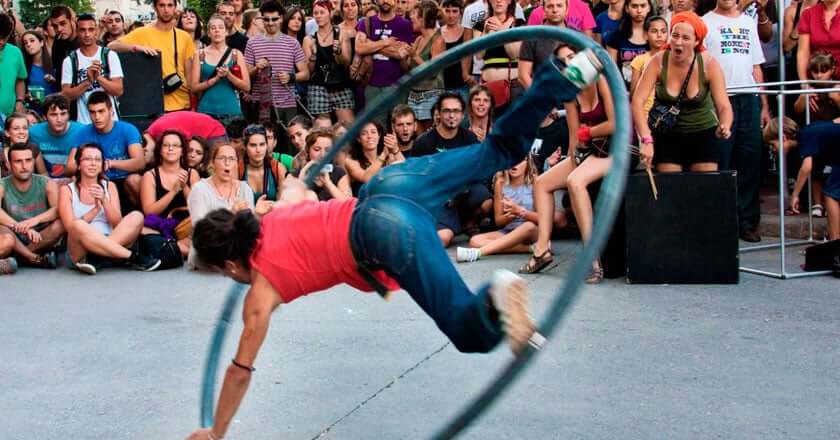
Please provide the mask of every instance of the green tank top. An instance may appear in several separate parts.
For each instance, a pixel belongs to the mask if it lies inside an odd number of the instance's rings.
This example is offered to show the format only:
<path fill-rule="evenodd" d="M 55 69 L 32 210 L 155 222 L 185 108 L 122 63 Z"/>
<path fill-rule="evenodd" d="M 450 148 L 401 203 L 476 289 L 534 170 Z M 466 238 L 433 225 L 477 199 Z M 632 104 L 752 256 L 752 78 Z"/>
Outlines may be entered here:
<path fill-rule="evenodd" d="M 692 133 L 708 129 L 718 125 L 718 120 L 714 106 L 707 78 L 705 78 L 703 57 L 699 54 L 695 54 L 697 67 L 699 75 L 699 90 L 697 96 L 690 98 L 685 96 L 680 103 L 680 110 L 674 130 L 678 133 Z M 669 49 L 663 53 L 661 74 L 655 86 L 655 97 L 657 102 L 670 106 L 677 102 L 677 97 L 669 94 L 667 89 Z"/>
<path fill-rule="evenodd" d="M 427 91 L 441 89 L 441 91 L 444 87 L 443 73 L 439 71 L 436 75 L 426 78 L 415 85 L 411 90 L 418 91 Z M 438 29 L 429 40 L 420 53 L 420 58 L 425 62 L 429 61 L 432 57 L 431 52 L 433 44 L 435 40 L 443 37 Z M 413 68 L 418 67 L 413 61 L 410 66 Z"/>
<path fill-rule="evenodd" d="M 41 214 L 49 209 L 46 192 L 47 176 L 33 174 L 30 189 L 23 194 L 13 185 L 11 175 L 0 179 L 0 186 L 4 187 L 5 192 L 2 202 L 2 209 L 17 222 L 23 221 Z"/>

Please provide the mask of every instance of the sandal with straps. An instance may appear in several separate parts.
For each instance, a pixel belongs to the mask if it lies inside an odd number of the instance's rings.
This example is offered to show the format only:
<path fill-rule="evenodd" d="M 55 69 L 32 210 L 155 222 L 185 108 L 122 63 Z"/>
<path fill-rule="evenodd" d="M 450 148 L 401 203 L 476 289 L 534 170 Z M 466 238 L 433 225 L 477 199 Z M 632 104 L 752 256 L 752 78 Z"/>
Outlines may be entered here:
<path fill-rule="evenodd" d="M 527 263 L 520 268 L 518 272 L 522 274 L 534 274 L 540 272 L 553 262 L 553 255 L 552 250 L 548 249 L 540 255 L 532 254 Z"/>
<path fill-rule="evenodd" d="M 598 284 L 602 281 L 604 276 L 604 272 L 603 267 L 599 267 L 598 269 L 593 269 L 589 277 L 585 281 L 586 284 Z"/>

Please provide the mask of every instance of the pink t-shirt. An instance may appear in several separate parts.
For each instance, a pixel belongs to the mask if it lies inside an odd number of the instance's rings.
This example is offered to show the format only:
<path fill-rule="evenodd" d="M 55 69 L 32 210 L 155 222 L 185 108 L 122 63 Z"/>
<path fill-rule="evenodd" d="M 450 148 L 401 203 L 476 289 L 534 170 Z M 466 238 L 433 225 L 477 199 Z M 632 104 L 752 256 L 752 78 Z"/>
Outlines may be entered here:
<path fill-rule="evenodd" d="M 262 219 L 261 230 L 250 263 L 268 280 L 284 302 L 288 303 L 302 296 L 325 290 L 338 284 L 345 283 L 357 289 L 368 292 L 375 290 L 360 276 L 350 245 L 350 223 L 357 200 L 352 198 L 344 201 L 333 200 L 322 202 L 307 201 L 302 203 L 276 209 Z M 400 289 L 398 283 L 381 271 L 376 271 L 372 274 L 390 291 Z"/>
<path fill-rule="evenodd" d="M 201 113 L 189 111 L 176 111 L 178 112 L 166 113 L 160 117 L 147 128 L 146 132 L 157 140 L 164 131 L 170 129 L 175 129 L 179 131 L 188 139 L 195 135 L 210 139 L 216 137 L 225 136 L 226 132 L 223 125 L 208 115 Z"/>
<path fill-rule="evenodd" d="M 798 26 L 798 34 L 810 34 L 810 51 L 812 55 L 818 51 L 826 51 L 832 55 L 840 66 L 840 14 L 835 14 L 831 22 L 830 28 L 826 29 L 824 25 L 825 5 L 821 2 L 812 7 L 807 9 L 802 12 Z"/>
<path fill-rule="evenodd" d="M 569 0 L 566 21 L 567 27 L 580 31 L 591 30 L 595 28 L 596 24 L 593 16 L 587 4 L 582 0 Z M 527 24 L 530 25 L 539 25 L 543 24 L 545 14 L 542 5 L 531 11 Z"/>

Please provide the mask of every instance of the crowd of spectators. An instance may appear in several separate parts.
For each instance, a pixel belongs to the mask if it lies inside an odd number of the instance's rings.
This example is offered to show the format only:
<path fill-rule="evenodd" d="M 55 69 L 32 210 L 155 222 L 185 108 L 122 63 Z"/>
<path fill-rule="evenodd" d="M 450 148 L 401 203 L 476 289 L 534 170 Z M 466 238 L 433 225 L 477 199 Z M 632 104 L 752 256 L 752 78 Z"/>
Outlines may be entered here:
<path fill-rule="evenodd" d="M 321 170 L 308 197 L 313 200 L 352 198 L 384 166 L 481 142 L 492 132 L 493 121 L 531 86 L 535 69 L 553 55 L 566 60 L 578 49 L 554 41 L 537 40 L 509 43 L 469 56 L 416 84 L 390 112 L 376 115 L 348 145 L 334 145 L 367 104 L 381 95 L 394 93 L 403 75 L 469 40 L 515 27 L 539 25 L 562 27 L 583 33 L 604 46 L 619 68 L 631 98 L 634 133 L 627 143 L 635 158 L 633 165 L 661 172 L 737 170 L 739 235 L 744 241 L 759 241 L 759 188 L 772 154 L 792 157 L 790 215 L 800 214 L 803 196 L 813 198 L 814 216 L 828 216 L 830 239 L 840 238 L 840 149 L 840 92 L 818 91 L 791 101 L 786 115 L 778 115 L 759 91 L 766 80 L 778 80 L 779 64 L 786 64 L 789 79 L 831 80 L 837 78 L 840 0 L 792 0 L 777 4 L 772 0 L 476 0 L 466 4 L 458 0 L 318 0 L 302 6 L 270 0 L 252 5 L 246 0 L 221 0 L 208 18 L 174 0 L 152 0 L 156 18 L 152 22 L 128 24 L 118 10 L 98 16 L 56 5 L 40 23 L 21 23 L 10 10 L 0 14 L 0 120 L 3 130 L 0 163 L 0 274 L 14 273 L 19 265 L 55 269 L 61 262 L 87 275 L 111 265 L 128 265 L 146 271 L 182 265 L 202 269 L 191 248 L 190 226 L 214 209 L 269 211 L 282 200 L 285 180 L 306 178 L 329 149 L 340 148 L 336 160 Z M 545 118 L 528 159 L 488 181 L 475 183 L 447 202 L 438 221 L 439 239 L 447 246 L 463 233 L 471 238 L 456 250 L 456 262 L 471 262 L 498 252 L 531 254 L 519 272 L 536 273 L 553 262 L 550 240 L 559 234 L 578 233 L 584 242 L 590 237 L 594 214 L 591 186 L 603 178 L 612 163 L 607 148 L 618 117 L 605 81 L 600 80 Z M 121 99 L 144 99 L 126 92 L 121 56 L 125 52 L 160 58 L 163 110 L 150 125 L 120 117 Z M 600 282 L 604 271 L 597 260 L 587 281 Z M 778 8 L 784 8 L 784 33 L 775 21 Z M 813 191 L 804 188 L 809 174 L 814 180 Z M 778 58 L 780 41 L 786 56 Z"/>

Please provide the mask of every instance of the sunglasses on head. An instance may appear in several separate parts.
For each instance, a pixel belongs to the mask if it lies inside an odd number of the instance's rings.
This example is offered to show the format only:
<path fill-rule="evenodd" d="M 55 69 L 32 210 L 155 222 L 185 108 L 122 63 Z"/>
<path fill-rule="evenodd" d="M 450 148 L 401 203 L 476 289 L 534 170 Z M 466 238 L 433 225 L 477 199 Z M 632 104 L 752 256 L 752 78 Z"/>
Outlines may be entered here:
<path fill-rule="evenodd" d="M 246 127 L 243 131 L 243 137 L 247 137 L 255 134 L 259 134 L 266 135 L 266 130 L 264 126 L 257 124 L 251 124 Z"/>

